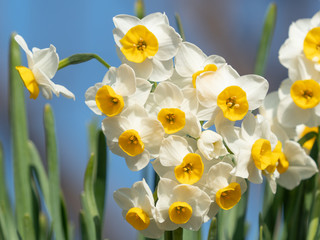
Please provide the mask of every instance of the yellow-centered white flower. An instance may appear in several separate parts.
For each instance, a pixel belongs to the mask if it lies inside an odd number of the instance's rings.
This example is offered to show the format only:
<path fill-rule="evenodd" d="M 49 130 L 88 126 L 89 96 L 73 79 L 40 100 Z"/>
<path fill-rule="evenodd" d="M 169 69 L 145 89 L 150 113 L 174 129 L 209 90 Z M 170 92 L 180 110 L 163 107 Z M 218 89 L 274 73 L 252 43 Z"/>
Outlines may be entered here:
<path fill-rule="evenodd" d="M 276 137 L 271 131 L 267 121 L 260 116 L 256 117 L 253 114 L 249 113 L 244 119 L 242 123 L 241 128 L 232 126 L 229 122 L 223 122 L 223 119 L 220 115 L 220 119 L 218 122 L 220 134 L 222 135 L 229 149 L 234 153 L 235 157 L 236 165 L 231 173 L 239 177 L 246 178 L 251 182 L 258 184 L 262 183 L 263 180 L 262 173 L 266 176 L 269 181 L 269 185 L 274 193 L 276 190 L 276 184 L 275 180 L 279 175 L 276 169 L 278 159 L 278 155 L 273 151 L 278 141 Z"/>
<path fill-rule="evenodd" d="M 163 230 L 160 230 L 156 223 L 155 216 L 155 210 L 153 194 L 144 179 L 140 181 L 133 184 L 131 188 L 121 188 L 115 191 L 113 194 L 114 199 L 118 205 L 122 210 L 122 214 L 128 223 L 146 237 L 151 238 L 159 238 L 163 235 Z"/>
<path fill-rule="evenodd" d="M 149 97 L 146 103 L 146 108 L 149 113 L 160 121 L 165 130 L 166 134 L 187 134 L 195 138 L 199 137 L 201 133 L 201 127 L 199 121 L 188 104 L 187 98 L 186 100 L 180 88 L 172 83 L 165 81 L 167 82 L 162 82 L 158 85 L 153 93 Z"/>
<path fill-rule="evenodd" d="M 86 91 L 85 96 L 86 99 L 85 102 L 90 109 L 97 115 L 105 115 L 111 117 L 115 116 L 119 114 L 128 107 L 129 104 L 138 104 L 142 106 L 144 105 L 149 95 L 152 86 L 149 82 L 145 80 L 140 78 L 136 78 L 133 69 L 129 66 L 123 63 L 119 68 L 111 67 L 104 77 L 102 83 L 97 83 Z"/>
<path fill-rule="evenodd" d="M 160 177 L 164 177 L 169 178 L 178 182 L 182 184 L 194 184 L 198 182 L 202 177 L 204 172 L 204 165 L 202 157 L 199 153 L 193 151 L 193 150 L 185 138 L 175 135 L 171 135 L 164 139 L 161 144 L 159 156 L 157 160 L 153 162 L 153 167 Z"/>
<path fill-rule="evenodd" d="M 315 162 L 311 157 L 307 155 L 303 148 L 297 142 L 293 141 L 287 140 L 282 148 L 282 142 L 279 141 L 275 148 L 274 152 L 279 154 L 279 158 L 278 162 L 277 169 L 280 174 L 279 178 L 276 180 L 279 185 L 287 189 L 291 190 L 299 185 L 302 180 L 310 178 L 313 175 L 319 171 Z"/>
<path fill-rule="evenodd" d="M 304 124 L 310 127 L 317 126 L 320 124 L 320 84 L 313 79 L 299 80 L 293 82 L 289 79 L 285 79 L 282 83 L 278 91 L 279 98 L 280 102 L 277 110 L 277 114 L 279 123 L 286 127 L 295 127 L 300 124 Z"/>
<path fill-rule="evenodd" d="M 178 184 L 170 179 L 161 178 L 158 184 L 157 192 L 158 196 L 158 200 L 156 204 L 156 212 L 158 224 L 160 228 L 169 231 L 174 230 L 180 227 L 194 231 L 198 231 L 204 221 L 204 217 L 207 213 L 209 209 L 210 203 L 210 199 L 208 195 L 197 187 L 189 185 L 183 184 Z"/>
<path fill-rule="evenodd" d="M 28 63 L 28 67 L 20 66 L 16 67 L 25 86 L 30 93 L 30 98 L 35 99 L 38 97 L 40 90 L 41 90 L 43 96 L 47 99 L 51 99 L 53 92 L 57 97 L 61 94 L 66 97 L 75 99 L 75 95 L 62 85 L 58 85 L 51 81 L 57 71 L 59 63 L 59 57 L 56 52 L 56 48 L 52 45 L 48 48 L 42 49 L 34 48 L 30 51 L 24 39 L 20 35 L 16 35 L 14 38 L 16 41 L 25 52 L 27 56 Z"/>
<path fill-rule="evenodd" d="M 298 62 L 302 60 L 306 64 L 306 68 L 314 68 L 318 71 L 320 71 L 320 12 L 318 12 L 310 19 L 300 19 L 290 25 L 289 32 L 289 36 L 281 47 L 279 51 L 279 59 L 282 65 L 288 68 L 290 78 L 295 79 L 296 72 L 298 68 Z"/>
<path fill-rule="evenodd" d="M 222 112 L 224 117 L 231 121 L 242 120 L 249 110 L 253 110 L 261 106 L 268 90 L 269 85 L 266 79 L 257 75 L 245 75 L 240 77 L 236 71 L 230 65 L 225 65 L 213 72 L 211 71 L 205 72 L 199 75 L 196 82 L 196 88 L 198 92 L 198 98 L 201 104 L 210 109 L 212 114 L 210 120 L 203 126 L 206 128 L 212 126 L 216 117 L 219 112 Z"/>
<path fill-rule="evenodd" d="M 135 171 L 141 170 L 143 168 L 149 163 L 150 159 L 157 157 L 159 153 L 161 143 L 165 134 L 162 126 L 159 121 L 148 117 L 147 112 L 139 105 L 135 104 L 130 106 L 125 110 L 123 111 L 121 115 L 109 118 L 105 118 L 102 122 L 102 129 L 107 139 L 108 146 L 112 152 L 125 158 L 126 163 L 130 170 Z"/>
<path fill-rule="evenodd" d="M 180 36 L 169 24 L 168 18 L 165 14 L 157 13 L 153 13 L 141 19 L 134 16 L 126 15 L 118 15 L 113 18 L 115 28 L 113 31 L 114 38 L 119 50 L 118 51 L 121 60 L 127 63 L 134 68 L 138 77 L 140 77 L 154 81 L 163 81 L 169 78 L 173 72 L 173 62 L 172 58 L 176 55 L 179 46 L 182 40 Z"/>
<path fill-rule="evenodd" d="M 211 167 L 207 175 L 205 184 L 203 188 L 210 198 L 212 202 L 208 214 L 208 218 L 211 219 L 215 216 L 219 209 L 228 210 L 234 207 L 240 200 L 242 194 L 246 191 L 247 187 L 246 181 L 242 178 L 232 175 L 231 172 L 234 167 L 230 158 L 226 157 L 221 161 Z"/>

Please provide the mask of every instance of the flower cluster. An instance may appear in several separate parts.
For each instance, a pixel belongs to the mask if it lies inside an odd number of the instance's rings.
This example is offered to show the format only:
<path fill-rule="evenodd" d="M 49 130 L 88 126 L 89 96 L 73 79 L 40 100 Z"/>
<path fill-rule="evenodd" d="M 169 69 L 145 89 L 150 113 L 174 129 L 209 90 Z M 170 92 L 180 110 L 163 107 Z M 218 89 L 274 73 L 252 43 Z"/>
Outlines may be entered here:
<path fill-rule="evenodd" d="M 102 127 L 109 148 L 113 153 L 123 157 L 129 169 L 133 171 L 138 171 L 146 167 L 150 160 L 154 170 L 160 178 L 157 186 L 155 199 L 145 180 L 134 183 L 132 187 L 119 189 L 114 194 L 114 199 L 123 210 L 123 215 L 127 222 L 147 237 L 158 238 L 166 231 L 174 230 L 180 227 L 192 230 L 198 230 L 202 224 L 215 216 L 220 209 L 229 210 L 236 205 L 247 188 L 247 181 L 260 185 L 266 179 L 274 194 L 278 185 L 291 190 L 300 184 L 301 180 L 309 178 L 318 171 L 315 162 L 307 155 L 307 151 L 296 142 L 301 131 L 301 126 L 314 127 L 320 125 L 320 12 L 311 19 L 299 20 L 290 27 L 289 38 L 280 49 L 279 56 L 280 62 L 288 68 L 289 78 L 283 81 L 278 92 L 267 94 L 269 85 L 265 78 L 252 74 L 242 76 L 220 56 L 204 54 L 200 48 L 191 43 L 183 41 L 178 33 L 171 27 L 166 14 L 154 13 L 141 19 L 127 15 L 119 15 L 113 18 L 115 27 L 113 33 L 118 55 L 123 63 L 117 68 L 111 66 L 102 81 L 89 88 L 85 94 L 85 103 L 95 114 L 104 116 Z M 40 87 L 45 97 L 50 98 L 53 92 L 57 95 L 61 93 L 69 97 L 74 97 L 68 90 L 50 81 L 57 69 L 58 57 L 53 46 L 48 49 L 30 51 L 22 38 L 17 35 L 16 40 L 27 53 L 29 68 L 21 67 L 17 68 L 32 98 L 36 98 Z M 260 114 L 254 115 L 253 110 L 260 110 Z"/>

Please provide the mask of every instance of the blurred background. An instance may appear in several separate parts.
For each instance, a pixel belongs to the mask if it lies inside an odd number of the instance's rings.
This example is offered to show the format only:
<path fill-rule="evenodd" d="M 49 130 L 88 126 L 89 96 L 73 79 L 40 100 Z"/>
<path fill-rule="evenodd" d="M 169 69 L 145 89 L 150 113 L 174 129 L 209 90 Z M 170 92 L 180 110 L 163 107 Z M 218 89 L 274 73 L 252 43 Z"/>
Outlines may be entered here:
<path fill-rule="evenodd" d="M 113 25 L 112 18 L 118 14 L 127 14 L 134 15 L 134 0 L 97 0 L 93 1 L 75 0 L 58 0 L 52 1 L 30 0 L 0 0 L 0 140 L 4 146 L 7 180 L 13 202 L 13 186 L 10 131 L 8 111 L 8 50 L 10 34 L 16 32 L 24 37 L 29 47 L 47 48 L 51 43 L 55 46 L 61 59 L 77 53 L 97 53 L 111 65 L 117 67 L 121 64 L 117 57 L 112 33 Z M 177 29 L 174 17 L 175 13 L 179 13 L 183 24 L 186 40 L 197 45 L 208 55 L 219 54 L 242 75 L 253 73 L 255 58 L 260 38 L 265 13 L 271 1 L 265 0 L 163 0 L 159 1 L 145 0 L 146 14 L 157 12 L 165 12 L 170 20 L 170 25 Z M 89 156 L 87 127 L 94 115 L 84 102 L 85 91 L 97 82 L 101 81 L 107 69 L 95 60 L 78 65 L 73 65 L 58 71 L 53 81 L 66 87 L 76 95 L 76 101 L 60 97 L 54 97 L 49 101 L 40 96 L 36 101 L 28 98 L 30 94 L 26 93 L 26 101 L 28 114 L 29 136 L 39 149 L 45 161 L 44 142 L 44 134 L 42 120 L 43 107 L 47 103 L 51 104 L 55 113 L 60 163 L 62 188 L 66 198 L 69 217 L 76 227 L 76 236 L 79 236 L 78 217 L 80 207 L 80 194 L 83 188 L 83 176 Z M 278 50 L 288 36 L 288 26 L 299 18 L 311 18 L 320 8 L 320 0 L 280 0 L 275 2 L 278 8 L 278 16 L 265 76 L 270 84 L 270 91 L 276 90 L 281 82 L 287 75 L 287 70 L 278 62 Z M 136 231 L 121 217 L 121 210 L 114 202 L 112 194 L 117 188 L 130 187 L 136 181 L 142 178 L 142 172 L 132 172 L 127 168 L 124 160 L 114 155 L 109 155 L 107 197 L 103 238 L 112 239 L 136 239 Z M 256 239 L 258 230 L 258 215 L 262 202 L 263 187 L 252 185 L 248 208 L 248 218 L 251 226 L 247 239 Z M 26 55 L 22 53 L 24 65 L 26 65 Z"/>

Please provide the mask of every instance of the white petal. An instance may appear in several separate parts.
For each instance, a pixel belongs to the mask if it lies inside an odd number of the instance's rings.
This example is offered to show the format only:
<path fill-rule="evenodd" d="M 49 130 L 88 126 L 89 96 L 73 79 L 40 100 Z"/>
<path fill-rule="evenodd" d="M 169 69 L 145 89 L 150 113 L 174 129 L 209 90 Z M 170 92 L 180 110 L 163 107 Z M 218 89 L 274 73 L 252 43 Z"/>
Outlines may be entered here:
<path fill-rule="evenodd" d="M 141 20 L 134 16 L 122 14 L 114 17 L 113 20 L 115 27 L 119 29 L 122 33 L 126 34 L 128 30 L 137 25 L 141 24 Z"/>
<path fill-rule="evenodd" d="M 163 166 L 176 166 L 181 164 L 185 155 L 189 153 L 190 152 L 186 149 L 188 148 L 188 144 L 186 140 L 180 136 L 170 135 L 170 136 L 162 141 L 162 145 L 161 145 L 159 157 L 160 161 Z"/>
<path fill-rule="evenodd" d="M 136 81 L 136 90 L 134 94 L 129 97 L 129 104 L 137 104 L 143 106 L 146 102 L 149 96 L 152 86 L 153 85 L 146 80 L 141 78 L 137 78 Z"/>
<path fill-rule="evenodd" d="M 187 42 L 183 42 L 180 47 L 179 50 L 176 55 L 175 60 L 175 68 L 178 73 L 182 76 L 187 77 L 192 77 L 192 75 L 197 71 L 202 70 L 204 69 L 201 69 L 202 65 L 206 58 L 206 56 L 202 51 L 202 50 L 195 45 L 191 43 Z"/>
<path fill-rule="evenodd" d="M 175 85 L 169 82 L 163 82 L 159 84 L 154 92 L 154 98 L 157 104 L 162 107 L 169 108 L 175 108 L 179 107 L 182 103 L 184 99 L 184 97 L 182 91 Z"/>
<path fill-rule="evenodd" d="M 258 75 L 255 75 L 251 74 L 253 75 L 249 75 L 241 76 L 241 77 L 237 79 L 237 81 L 240 87 L 246 92 L 249 105 L 249 110 L 253 110 L 256 109 L 261 106 L 266 95 L 268 91 L 269 86 L 268 81 L 264 78 Z"/>
<path fill-rule="evenodd" d="M 174 28 L 168 25 L 160 24 L 162 25 L 157 25 L 153 26 L 151 30 L 155 35 L 157 38 L 159 44 L 159 48 L 155 56 L 153 56 L 161 61 L 166 61 L 173 58 L 177 53 L 180 44 L 182 40 L 180 36 L 174 29 Z"/>
<path fill-rule="evenodd" d="M 294 127 L 300 124 L 306 123 L 310 118 L 311 113 L 311 109 L 303 109 L 299 107 L 292 101 L 291 96 L 289 96 L 280 101 L 280 102 L 277 113 L 279 123 L 286 127 Z"/>
<path fill-rule="evenodd" d="M 144 17 L 141 21 L 143 24 L 144 25 L 148 28 L 153 29 L 151 28 L 157 25 L 163 24 L 168 25 L 169 23 L 169 21 L 165 13 L 156 12 L 148 15 Z"/>
<path fill-rule="evenodd" d="M 133 207 L 134 207 L 134 203 L 133 200 L 135 196 L 134 195 L 132 189 L 128 188 L 120 188 L 113 193 L 113 197 L 115 201 L 121 209 L 129 211 L 128 210 Z"/>
<path fill-rule="evenodd" d="M 193 113 L 189 112 L 187 112 L 186 115 L 186 122 L 184 128 L 180 131 L 192 137 L 196 138 L 200 137 L 201 131 L 201 127 L 200 123 L 198 119 Z"/>
<path fill-rule="evenodd" d="M 293 81 L 288 78 L 289 79 L 286 79 L 282 81 L 280 86 L 278 90 L 278 95 L 280 100 L 281 100 L 289 95 L 290 95 L 290 90 L 293 83 Z"/>
<path fill-rule="evenodd" d="M 97 108 L 96 99 L 95 101 L 96 94 L 99 88 L 100 88 L 104 85 L 102 83 L 98 83 L 88 88 L 85 94 L 85 102 L 88 107 L 96 114 L 98 115 L 102 115 L 102 113 L 98 107 Z"/>
<path fill-rule="evenodd" d="M 131 171 L 138 171 L 142 169 L 147 166 L 150 160 L 150 155 L 148 151 L 144 150 L 142 153 L 136 156 L 132 157 L 127 155 L 125 158 L 126 162 L 126 163 L 128 167 Z"/>
<path fill-rule="evenodd" d="M 58 96 L 60 95 L 58 94 L 62 94 L 64 97 L 71 98 L 74 100 L 75 100 L 75 97 L 73 93 L 63 86 L 61 85 L 56 84 L 55 87 L 55 89 L 58 93 L 57 97 Z"/>
<path fill-rule="evenodd" d="M 50 48 L 42 49 L 38 51 L 34 52 L 33 57 L 34 64 L 32 70 L 36 69 L 40 69 L 49 79 L 53 78 L 58 68 L 59 62 L 59 58 L 57 53 L 56 52 L 56 48 L 52 45 L 50 45 Z"/>
<path fill-rule="evenodd" d="M 117 80 L 114 85 L 114 91 L 122 96 L 127 96 L 131 95 L 135 92 L 136 88 L 136 82 L 135 73 L 131 67 L 125 64 L 122 64 L 117 70 Z"/>
<path fill-rule="evenodd" d="M 160 149 L 161 144 L 164 138 L 165 133 L 163 128 L 160 122 L 154 119 L 149 118 L 145 118 L 141 120 L 141 126 L 142 126 L 139 130 L 139 134 L 141 134 L 141 139 L 145 145 L 145 149 L 147 149 L 151 156 L 151 157 L 155 157 L 158 156 Z"/>
<path fill-rule="evenodd" d="M 231 165 L 223 162 L 221 162 L 211 167 L 208 173 L 207 180 L 207 184 L 209 188 L 211 188 L 214 193 L 215 193 L 221 189 L 228 186 L 229 184 L 228 179 L 230 175 L 230 173 L 233 168 Z"/>
<path fill-rule="evenodd" d="M 33 55 L 31 51 L 29 49 L 26 42 L 25 41 L 22 37 L 23 36 L 17 35 L 14 38 L 15 40 L 19 45 L 25 52 L 27 56 L 28 64 L 29 68 L 33 68 Z"/>
<path fill-rule="evenodd" d="M 106 85 L 112 86 L 117 80 L 117 68 L 113 67 L 110 67 L 106 74 L 105 75 L 102 81 L 103 84 Z"/>
<path fill-rule="evenodd" d="M 156 58 L 153 58 L 152 61 L 152 72 L 149 78 L 151 78 L 148 80 L 155 82 L 159 82 L 164 81 L 170 78 L 173 73 L 173 63 L 172 59 L 170 59 L 166 61 L 161 61 Z M 146 62 L 145 60 L 144 62 Z M 141 75 L 140 77 L 142 77 Z M 143 72 L 143 69 L 142 70 Z M 137 75 L 138 77 L 138 74 Z"/>

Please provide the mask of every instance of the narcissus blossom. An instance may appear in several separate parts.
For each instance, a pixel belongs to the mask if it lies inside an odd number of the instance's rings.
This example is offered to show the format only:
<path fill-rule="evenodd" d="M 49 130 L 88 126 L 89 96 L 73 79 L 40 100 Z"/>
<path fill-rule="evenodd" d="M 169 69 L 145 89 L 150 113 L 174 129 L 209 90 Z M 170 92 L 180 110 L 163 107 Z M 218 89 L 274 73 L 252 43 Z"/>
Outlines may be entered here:
<path fill-rule="evenodd" d="M 276 180 L 279 185 L 290 190 L 291 190 L 300 184 L 301 180 L 307 179 L 319 171 L 315 162 L 311 157 L 307 155 L 303 148 L 296 142 L 287 140 L 283 147 L 280 141 L 275 148 L 274 152 L 279 154 L 279 161 L 277 167 L 277 169 L 280 174 L 279 178 Z"/>
<path fill-rule="evenodd" d="M 161 143 L 165 134 L 162 126 L 160 122 L 149 117 L 144 108 L 136 104 L 128 107 L 121 115 L 104 119 L 102 123 L 102 129 L 107 139 L 107 143 L 110 150 L 114 153 L 125 158 L 127 165 L 131 171 L 136 171 L 140 170 L 143 168 L 149 163 L 150 159 L 157 157 L 159 153 Z"/>
<path fill-rule="evenodd" d="M 214 217 L 220 208 L 224 210 L 228 210 L 234 207 L 240 200 L 242 195 L 247 189 L 247 185 L 245 179 L 232 175 L 231 172 L 234 167 L 230 158 L 226 156 L 222 161 L 217 163 L 210 168 L 207 175 L 205 184 L 203 188 L 210 198 L 212 202 L 208 214 L 208 219 Z"/>
<path fill-rule="evenodd" d="M 320 124 L 320 84 L 313 79 L 299 80 L 293 82 L 289 79 L 285 79 L 282 83 L 278 91 L 280 100 L 277 112 L 277 115 L 279 123 L 286 127 L 294 127 L 300 124 L 304 124 L 310 127 L 316 126 Z"/>
<path fill-rule="evenodd" d="M 319 49 L 320 41 L 320 12 L 318 12 L 310 19 L 300 19 L 290 25 L 288 38 L 281 47 L 279 51 L 279 59 L 282 65 L 288 68 L 289 74 L 289 78 L 294 78 L 295 73 L 298 68 L 298 62 L 302 60 L 308 65 L 314 68 L 318 71 L 320 71 L 320 53 Z"/>
<path fill-rule="evenodd" d="M 215 132 L 210 130 L 206 130 L 201 133 L 200 137 L 197 141 L 197 145 L 199 150 L 202 154 L 207 160 L 215 159 L 221 156 L 228 154 L 228 152 L 223 143 L 223 139 L 222 138 L 219 134 Z"/>
<path fill-rule="evenodd" d="M 14 38 L 16 41 L 25 52 L 27 56 L 28 63 L 28 67 L 20 66 L 16 67 L 25 86 L 30 93 L 30 98 L 36 99 L 38 96 L 41 89 L 41 91 L 43 96 L 47 99 L 51 99 L 53 92 L 57 97 L 61 94 L 66 97 L 75 99 L 75 95 L 63 86 L 56 84 L 51 81 L 57 71 L 59 63 L 59 57 L 56 52 L 56 48 L 52 45 L 48 48 L 42 49 L 34 48 L 30 51 L 24 39 L 20 35 L 16 35 Z"/>
<path fill-rule="evenodd" d="M 104 114 L 105 115 L 111 117 L 115 116 L 119 114 L 128 107 L 129 104 L 138 104 L 143 106 L 149 95 L 152 85 L 147 81 L 143 79 L 137 78 L 136 80 L 135 74 L 132 68 L 126 64 L 122 64 L 119 68 L 111 67 L 103 79 L 102 83 L 97 83 L 86 91 L 85 96 L 86 99 L 85 102 L 87 105 L 95 114 L 100 115 Z"/>
<path fill-rule="evenodd" d="M 122 188 L 115 191 L 113 195 L 114 199 L 118 205 L 122 208 L 122 214 L 126 221 L 130 224 L 137 230 L 141 232 L 145 237 L 152 238 L 160 238 L 163 233 L 163 230 L 160 230 L 155 220 L 155 210 L 153 194 L 144 179 L 143 180 L 135 183 L 133 185 L 131 188 Z"/>
<path fill-rule="evenodd" d="M 234 69 L 228 65 L 225 65 L 213 72 L 213 71 L 205 72 L 199 75 L 196 81 L 196 86 L 198 93 L 198 99 L 202 105 L 210 109 L 212 113 L 211 118 L 203 127 L 207 128 L 214 124 L 214 120 L 219 112 L 222 112 L 224 117 L 231 121 L 242 120 L 249 110 L 253 110 L 261 106 L 268 90 L 269 85 L 266 79 L 257 75 L 245 75 L 240 77 Z"/>
<path fill-rule="evenodd" d="M 210 199 L 208 195 L 197 187 L 189 185 L 183 184 L 179 184 L 169 179 L 161 178 L 158 184 L 157 192 L 158 196 L 158 200 L 156 204 L 156 212 L 158 224 L 160 228 L 169 231 L 174 230 L 180 227 L 194 231 L 198 231 L 204 221 L 204 217 L 207 213 L 209 209 L 210 203 Z"/>
<path fill-rule="evenodd" d="M 127 63 L 135 69 L 137 76 L 154 81 L 162 81 L 167 79 L 173 74 L 173 62 L 172 58 L 176 55 L 179 46 L 182 40 L 180 36 L 169 24 L 168 18 L 165 14 L 157 13 L 153 13 L 140 20 L 139 18 L 128 15 L 118 15 L 113 18 L 115 28 L 113 31 L 115 41 L 120 51 L 118 51 L 121 60 Z"/>
<path fill-rule="evenodd" d="M 239 177 L 245 178 L 254 183 L 259 184 L 263 182 L 262 172 L 266 176 L 269 181 L 270 187 L 274 193 L 276 190 L 276 184 L 275 180 L 279 174 L 276 168 L 278 161 L 278 155 L 273 152 L 278 140 L 275 135 L 271 132 L 270 127 L 265 119 L 261 116 L 256 118 L 253 114 L 249 113 L 244 119 L 242 123 L 241 128 L 226 124 L 219 127 L 220 133 L 223 137 L 228 147 L 235 155 L 236 165 L 231 173 Z"/>

